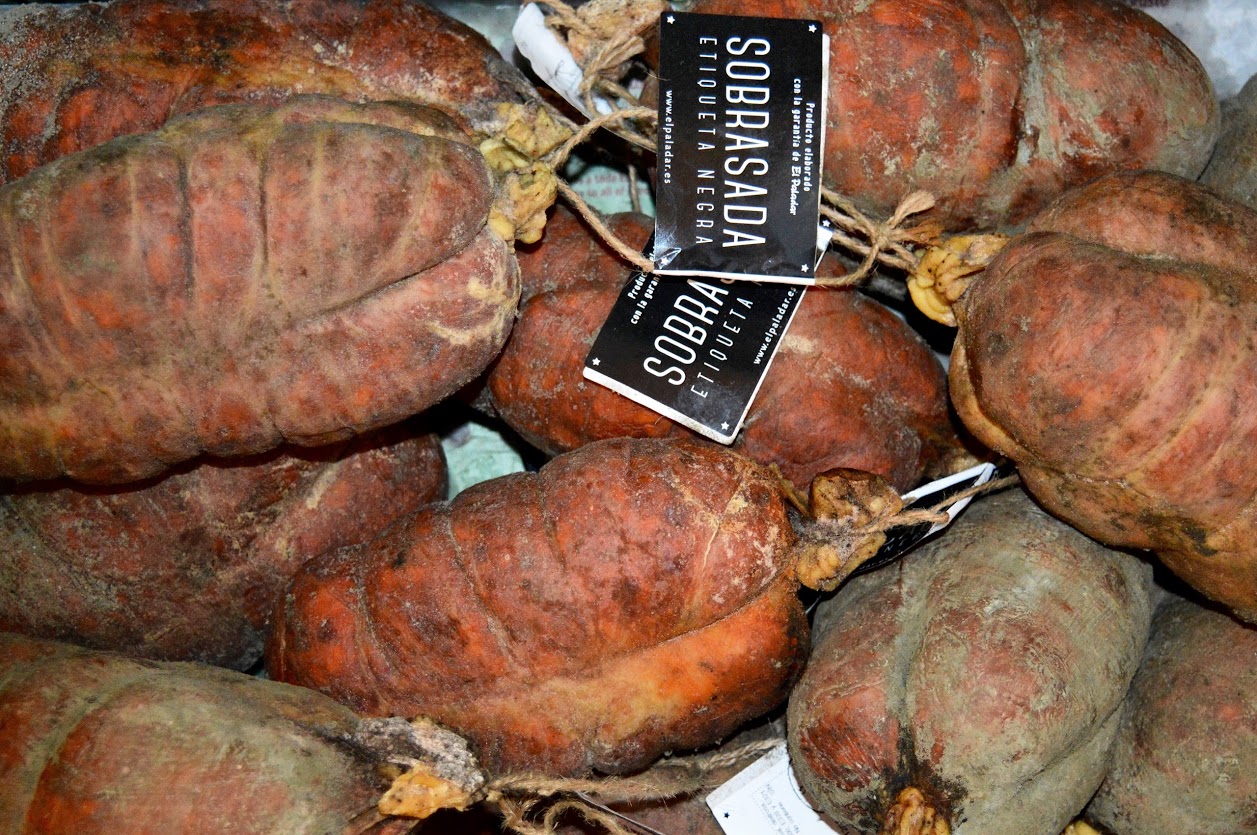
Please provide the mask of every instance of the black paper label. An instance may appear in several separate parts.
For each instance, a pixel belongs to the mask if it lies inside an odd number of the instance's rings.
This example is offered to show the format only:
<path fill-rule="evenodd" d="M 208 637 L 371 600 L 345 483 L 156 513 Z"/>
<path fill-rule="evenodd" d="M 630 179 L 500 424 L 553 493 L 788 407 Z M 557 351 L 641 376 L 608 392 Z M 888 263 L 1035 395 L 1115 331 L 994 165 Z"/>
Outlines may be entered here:
<path fill-rule="evenodd" d="M 679 275 L 699 274 L 810 284 L 823 249 L 817 242 L 825 116 L 828 45 L 819 21 L 666 12 L 661 14 L 655 244 L 653 255 L 657 273 Z"/>
<path fill-rule="evenodd" d="M 586 358 L 583 375 L 711 439 L 726 444 L 734 440 L 804 293 L 805 287 L 703 277 L 687 278 L 637 273 L 626 284 Z"/>

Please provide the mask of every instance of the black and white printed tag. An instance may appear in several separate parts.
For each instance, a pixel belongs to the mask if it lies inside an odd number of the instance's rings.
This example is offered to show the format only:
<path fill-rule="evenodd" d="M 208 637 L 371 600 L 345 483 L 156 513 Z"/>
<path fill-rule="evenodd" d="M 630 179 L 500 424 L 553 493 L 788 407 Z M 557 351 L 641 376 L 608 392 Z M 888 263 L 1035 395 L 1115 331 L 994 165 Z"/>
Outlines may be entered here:
<path fill-rule="evenodd" d="M 807 802 L 802 793 L 789 761 L 786 745 L 784 741 L 710 793 L 706 799 L 707 805 L 726 835 L 834 835 L 834 831 Z"/>
<path fill-rule="evenodd" d="M 924 522 L 894 527 L 887 531 L 886 540 L 875 555 L 853 572 L 853 576 L 868 572 L 890 563 L 930 536 L 949 525 L 972 500 L 972 496 L 965 496 L 947 506 L 947 500 L 973 488 L 1016 471 L 1011 463 L 998 465 L 990 463 L 984 463 L 947 477 L 931 482 L 902 495 L 906 508 L 927 508 L 942 506 L 948 517 L 947 522 L 934 523 Z"/>
<path fill-rule="evenodd" d="M 717 442 L 728 444 L 734 440 L 806 289 L 790 284 L 758 283 L 715 278 L 685 278 L 636 272 L 625 286 L 587 356 L 583 371 L 584 377 L 605 386 Z"/>
<path fill-rule="evenodd" d="M 813 284 L 816 266 L 828 240 L 818 226 L 826 110 L 828 43 L 819 21 L 667 12 L 661 14 L 654 267 L 658 274 L 714 276 L 802 284 Z"/>

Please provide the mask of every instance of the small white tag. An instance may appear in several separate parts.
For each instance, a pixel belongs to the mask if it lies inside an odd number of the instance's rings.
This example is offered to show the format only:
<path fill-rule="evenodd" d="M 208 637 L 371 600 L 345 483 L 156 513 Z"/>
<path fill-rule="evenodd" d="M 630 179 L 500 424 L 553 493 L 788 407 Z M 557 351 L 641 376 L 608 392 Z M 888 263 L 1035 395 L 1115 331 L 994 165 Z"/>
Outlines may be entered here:
<path fill-rule="evenodd" d="M 937 493 L 941 493 L 954 486 L 959 485 L 961 491 L 984 484 L 991 481 L 996 471 L 996 465 L 989 463 L 983 463 L 947 477 L 929 483 L 901 495 L 907 505 L 911 500 L 928 497 Z M 929 529 L 927 536 L 945 527 L 958 516 L 961 511 L 972 501 L 973 496 L 967 496 L 944 508 L 950 520 L 946 523 L 936 523 Z M 937 498 L 934 502 L 918 502 L 917 506 L 923 507 L 937 502 Z"/>
<path fill-rule="evenodd" d="M 512 29 L 512 34 L 519 51 L 529 62 L 533 70 L 542 80 L 582 113 L 591 118 L 596 114 L 589 113 L 580 93 L 580 87 L 583 80 L 583 71 L 566 46 L 545 23 L 545 16 L 535 3 L 528 3 L 522 7 Z M 593 99 L 598 112 L 604 114 L 612 112 L 613 107 L 605 98 L 595 93 Z"/>
<path fill-rule="evenodd" d="M 705 801 L 726 835 L 834 835 L 835 830 L 825 823 L 804 798 L 789 762 L 786 745 L 784 741 L 709 794 Z"/>

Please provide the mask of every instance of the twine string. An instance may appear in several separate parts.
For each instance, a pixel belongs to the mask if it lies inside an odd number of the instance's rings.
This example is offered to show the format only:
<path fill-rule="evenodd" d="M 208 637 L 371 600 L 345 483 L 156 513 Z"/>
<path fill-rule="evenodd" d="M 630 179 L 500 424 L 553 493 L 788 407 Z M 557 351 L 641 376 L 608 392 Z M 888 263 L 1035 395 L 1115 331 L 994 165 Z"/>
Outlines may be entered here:
<path fill-rule="evenodd" d="M 594 91 L 612 93 L 614 88 L 623 89 L 618 83 L 621 66 L 646 49 L 643 39 L 636 34 L 621 32 L 598 46 L 591 54 L 586 64 L 582 66 L 584 76 L 579 90 L 588 107 L 594 112 L 592 97 Z"/>
<path fill-rule="evenodd" d="M 960 501 L 1004 489 L 1020 482 L 1018 474 L 1008 476 L 972 486 L 956 493 L 928 508 L 905 507 L 897 512 L 885 514 L 856 529 L 857 535 L 862 535 L 883 532 L 895 527 L 916 525 L 920 523 L 945 524 L 950 518 L 945 509 Z"/>
<path fill-rule="evenodd" d="M 635 107 L 617 110 L 597 117 L 590 120 L 574 133 L 561 145 L 546 156 L 545 161 L 556 171 L 561 169 L 575 148 L 582 144 L 600 129 L 632 120 L 643 120 L 651 122 L 657 120 L 657 112 L 653 108 Z M 650 142 L 650 151 L 655 149 L 654 143 Z"/>
<path fill-rule="evenodd" d="M 560 179 L 556 179 L 558 195 L 571 205 L 599 236 L 625 260 L 632 264 L 644 273 L 651 273 L 654 269 L 654 263 L 613 233 L 607 226 L 600 214 L 596 211 L 568 184 Z"/>
<path fill-rule="evenodd" d="M 552 13 L 546 17 L 547 26 L 555 30 L 562 29 L 573 30 L 590 37 L 596 37 L 597 33 L 590 27 L 574 8 L 561 0 L 545 0 L 544 5 L 550 9 Z"/>
<path fill-rule="evenodd" d="M 818 493 L 816 482 L 803 512 L 809 521 L 802 530 L 793 554 L 795 578 L 804 586 L 820 591 L 833 591 L 871 560 L 876 559 L 887 541 L 887 532 L 894 528 L 913 527 L 923 524 L 943 526 L 951 521 L 945 509 L 962 500 L 1009 486 L 1017 479 L 1013 476 L 965 488 L 927 508 L 906 506 L 893 495 L 893 488 L 882 480 L 873 477 L 866 485 L 859 479 L 846 485 L 827 485 Z"/>
<path fill-rule="evenodd" d="M 626 102 L 629 110 L 640 106 L 638 99 L 620 83 L 626 64 L 645 50 L 645 43 L 639 32 L 633 31 L 627 24 L 609 33 L 601 31 L 590 24 L 580 12 L 561 0 L 546 0 L 545 4 L 551 11 L 544 22 L 562 39 L 565 31 L 578 33 L 587 40 L 596 44 L 585 56 L 581 64 L 582 80 L 577 92 L 587 113 L 598 113 L 598 107 L 594 97 L 595 92 L 602 94 L 615 111 L 625 109 L 619 102 Z M 620 137 L 647 150 L 654 151 L 654 141 L 647 135 L 622 123 L 606 126 Z"/>
<path fill-rule="evenodd" d="M 919 191 L 911 192 L 900 201 L 890 218 L 882 222 L 874 221 L 856 208 L 852 201 L 831 189 L 822 188 L 821 216 L 835 224 L 834 241 L 847 250 L 864 256 L 856 271 L 840 277 L 818 279 L 817 283 L 824 286 L 847 286 L 858 284 L 880 263 L 903 270 L 911 270 L 920 259 L 907 244 L 920 242 L 937 234 L 938 230 L 931 225 L 906 228 L 902 226 L 909 217 L 934 207 L 935 199 L 929 192 Z"/>
<path fill-rule="evenodd" d="M 557 193 L 589 224 L 590 228 L 622 258 L 644 273 L 651 273 L 655 264 L 612 232 L 599 214 L 564 180 L 556 177 Z M 637 107 L 614 111 L 590 120 L 544 159 L 555 172 L 561 170 L 575 148 L 599 130 L 607 126 L 640 119 L 650 121 L 657 117 L 656 110 L 649 108 Z"/>

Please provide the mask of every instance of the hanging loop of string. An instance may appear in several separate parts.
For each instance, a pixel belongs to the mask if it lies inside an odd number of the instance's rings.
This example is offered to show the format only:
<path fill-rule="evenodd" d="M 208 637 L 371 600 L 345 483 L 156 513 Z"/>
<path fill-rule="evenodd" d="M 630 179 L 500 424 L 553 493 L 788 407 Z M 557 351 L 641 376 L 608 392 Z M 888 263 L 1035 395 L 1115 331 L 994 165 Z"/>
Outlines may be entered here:
<path fill-rule="evenodd" d="M 607 226 L 600 214 L 587 204 L 571 186 L 560 178 L 557 182 L 558 193 L 620 257 L 632 264 L 644 273 L 651 273 L 655 264 L 613 233 Z M 637 107 L 614 111 L 591 120 L 545 158 L 545 162 L 555 170 L 560 170 L 574 149 L 599 130 L 609 125 L 635 120 L 653 122 L 657 117 L 656 110 L 649 108 Z"/>

